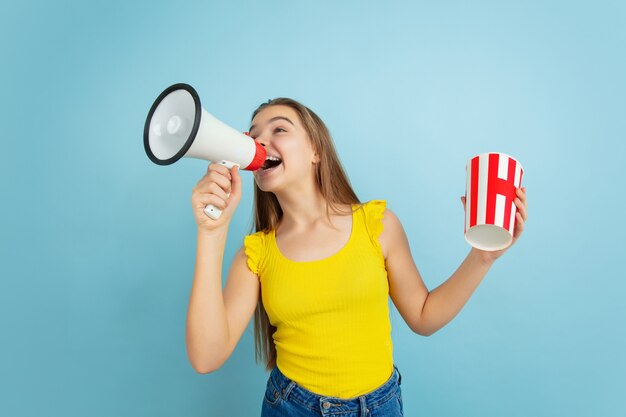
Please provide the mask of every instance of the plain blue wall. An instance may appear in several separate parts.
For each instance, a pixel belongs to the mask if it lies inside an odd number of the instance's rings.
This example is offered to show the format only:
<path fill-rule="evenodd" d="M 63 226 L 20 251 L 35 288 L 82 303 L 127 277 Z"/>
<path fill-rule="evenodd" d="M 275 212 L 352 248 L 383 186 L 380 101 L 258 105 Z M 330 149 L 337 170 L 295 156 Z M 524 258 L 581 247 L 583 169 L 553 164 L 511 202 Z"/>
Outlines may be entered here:
<path fill-rule="evenodd" d="M 199 375 L 190 367 L 185 350 L 185 318 L 195 259 L 195 225 L 190 204 L 191 190 L 207 169 L 204 161 L 187 159 L 166 168 L 151 164 L 143 149 L 142 130 L 148 109 L 160 91 L 178 81 L 196 86 L 206 109 L 235 128 L 246 131 L 253 108 L 270 97 L 287 96 L 304 102 L 326 121 L 357 194 L 363 200 L 384 198 L 403 223 L 417 264 L 429 289 L 436 287 L 454 272 L 469 250 L 462 233 L 466 159 L 478 153 L 496 150 L 516 156 L 524 165 L 530 217 L 521 240 L 497 262 L 461 313 L 446 327 L 429 338 L 413 335 L 396 310 L 392 310 L 394 358 L 402 373 L 405 414 L 411 416 L 622 416 L 626 411 L 626 382 L 624 199 L 626 148 L 626 8 L 621 1 L 495 2 L 236 2 L 46 2 L 39 0 L 0 4 L 0 123 L 2 146 L 0 169 L 0 321 L 0 414 L 8 416 L 178 416 L 259 415 L 267 374 L 254 361 L 252 322 L 225 367 L 210 375 Z M 225 273 L 251 224 L 252 175 L 243 172 L 245 194 L 232 222 L 225 257 Z"/>

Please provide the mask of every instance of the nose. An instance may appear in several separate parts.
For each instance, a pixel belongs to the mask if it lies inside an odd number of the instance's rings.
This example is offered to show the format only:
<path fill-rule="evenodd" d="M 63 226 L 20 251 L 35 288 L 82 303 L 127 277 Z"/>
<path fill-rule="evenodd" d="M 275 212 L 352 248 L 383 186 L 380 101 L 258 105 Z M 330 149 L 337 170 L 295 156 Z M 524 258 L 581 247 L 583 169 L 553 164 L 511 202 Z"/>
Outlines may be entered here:
<path fill-rule="evenodd" d="M 261 143 L 260 137 L 258 138 L 253 138 L 253 140 L 257 142 L 264 147 L 266 146 L 266 144 L 262 142 Z M 249 132 L 244 132 L 245 135 L 250 137 L 250 136 Z"/>

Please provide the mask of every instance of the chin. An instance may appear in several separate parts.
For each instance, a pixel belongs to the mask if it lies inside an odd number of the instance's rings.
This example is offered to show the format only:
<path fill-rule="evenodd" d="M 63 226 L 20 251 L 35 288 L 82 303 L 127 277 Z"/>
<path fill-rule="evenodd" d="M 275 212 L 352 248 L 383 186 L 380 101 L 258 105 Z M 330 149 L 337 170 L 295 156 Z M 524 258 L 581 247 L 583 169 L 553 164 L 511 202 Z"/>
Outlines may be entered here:
<path fill-rule="evenodd" d="M 284 181 L 281 181 L 283 172 L 271 172 L 262 177 L 259 172 L 255 172 L 254 176 L 254 180 L 257 185 L 259 189 L 265 192 L 275 192 L 278 188 L 282 186 Z M 275 169 L 282 171 L 282 167 L 280 167 Z"/>
<path fill-rule="evenodd" d="M 306 178 L 306 173 L 294 172 L 290 171 L 288 175 L 285 174 L 282 168 L 277 168 L 281 170 L 273 173 L 270 173 L 266 176 L 259 176 L 256 172 L 253 179 L 261 191 L 274 193 L 275 194 L 284 190 L 293 188 L 297 189 L 300 185 L 310 180 Z"/>
<path fill-rule="evenodd" d="M 274 183 L 274 181 L 270 180 L 269 181 L 263 178 L 259 178 L 255 175 L 254 177 L 254 181 L 257 186 L 261 191 L 266 192 L 273 192 L 276 187 Z"/>
<path fill-rule="evenodd" d="M 273 192 L 273 190 L 272 188 L 268 188 L 262 185 L 257 182 L 258 183 L 256 183 L 259 189 L 264 192 Z"/>

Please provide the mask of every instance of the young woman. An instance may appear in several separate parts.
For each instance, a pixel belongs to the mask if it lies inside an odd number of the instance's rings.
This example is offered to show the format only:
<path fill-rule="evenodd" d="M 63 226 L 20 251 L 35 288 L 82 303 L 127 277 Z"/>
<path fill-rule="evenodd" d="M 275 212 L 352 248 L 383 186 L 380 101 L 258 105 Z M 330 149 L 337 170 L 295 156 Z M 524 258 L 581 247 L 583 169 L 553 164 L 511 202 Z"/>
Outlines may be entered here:
<path fill-rule="evenodd" d="M 229 223 L 241 197 L 241 180 L 237 166 L 230 170 L 219 164 L 210 164 L 206 174 L 195 186 L 192 195 L 192 207 L 198 227 L 196 265 L 187 318 L 187 350 L 192 367 L 202 374 L 218 370 L 232 353 L 254 312 L 256 352 L 270 372 L 262 405 L 262 416 L 402 416 L 401 375 L 394 362 L 388 306 L 389 296 L 411 330 L 420 335 L 431 335 L 450 321 L 460 311 L 496 259 L 506 251 L 488 252 L 473 248 L 453 275 L 433 291 L 427 289 L 414 263 L 402 225 L 383 199 L 360 203 L 337 157 L 331 137 L 325 125 L 313 111 L 292 99 L 278 98 L 263 104 L 253 113 L 249 135 L 267 149 L 268 159 L 263 167 L 254 173 L 255 232 L 245 237 L 244 244 L 235 255 L 222 293 L 222 261 Z M 522 233 L 527 215 L 525 189 L 518 189 L 516 203 L 518 210 L 514 243 Z M 207 217 L 202 210 L 210 203 L 224 211 L 218 221 Z"/>

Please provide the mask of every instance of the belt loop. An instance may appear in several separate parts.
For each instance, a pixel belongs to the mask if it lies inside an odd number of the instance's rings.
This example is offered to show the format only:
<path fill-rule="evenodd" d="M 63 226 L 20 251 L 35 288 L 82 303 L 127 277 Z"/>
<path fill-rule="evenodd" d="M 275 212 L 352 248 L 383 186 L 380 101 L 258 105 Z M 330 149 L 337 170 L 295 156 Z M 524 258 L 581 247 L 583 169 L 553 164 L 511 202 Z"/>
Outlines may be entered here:
<path fill-rule="evenodd" d="M 360 403 L 360 408 L 361 414 L 360 412 L 360 417 L 368 417 L 369 415 L 369 410 L 367 407 L 365 396 L 363 396 L 363 395 L 359 397 Z"/>
<path fill-rule="evenodd" d="M 292 390 L 293 389 L 295 388 L 296 384 L 296 382 L 291 380 L 290 379 L 286 387 L 282 389 L 283 398 L 286 400 L 288 399 L 288 396 Z"/>
<path fill-rule="evenodd" d="M 282 397 L 285 400 L 287 400 L 289 395 L 292 390 L 296 387 L 297 383 L 285 375 L 276 367 L 273 369 L 281 376 L 276 376 L 277 383 L 276 384 L 278 389 L 281 391 Z"/>
<path fill-rule="evenodd" d="M 401 385 L 401 381 L 402 377 L 398 367 L 395 364 L 394 367 L 395 367 L 397 371 L 399 376 L 398 381 L 398 385 Z"/>

